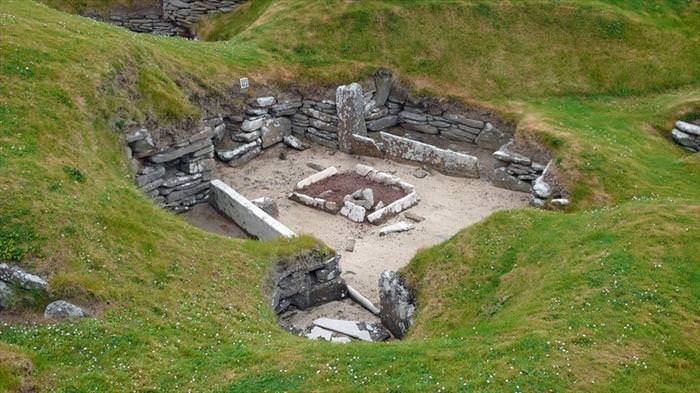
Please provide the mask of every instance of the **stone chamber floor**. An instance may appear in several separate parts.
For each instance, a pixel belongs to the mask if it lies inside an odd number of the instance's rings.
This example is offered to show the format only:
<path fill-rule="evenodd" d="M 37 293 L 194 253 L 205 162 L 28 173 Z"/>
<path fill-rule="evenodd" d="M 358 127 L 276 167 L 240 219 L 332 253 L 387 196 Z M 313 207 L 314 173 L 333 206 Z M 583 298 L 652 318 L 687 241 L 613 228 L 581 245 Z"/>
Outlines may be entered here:
<path fill-rule="evenodd" d="M 418 167 L 375 158 L 354 156 L 317 146 L 302 152 L 291 150 L 283 146 L 265 150 L 259 157 L 240 167 L 230 167 L 220 163 L 217 168 L 217 176 L 247 198 L 252 199 L 266 196 L 275 200 L 280 211 L 278 220 L 297 233 L 310 234 L 320 239 L 342 255 L 341 266 L 345 281 L 373 302 L 378 305 L 378 279 L 383 270 L 397 270 L 409 263 L 418 250 L 447 240 L 460 230 L 477 222 L 498 210 L 520 208 L 528 204 L 529 194 L 511 191 L 494 187 L 487 180 L 450 177 L 434 172 L 422 178 L 415 177 Z M 422 216 L 425 220 L 415 224 L 415 230 L 379 237 L 379 227 L 368 223 L 354 223 L 339 215 L 332 215 L 291 201 L 287 197 L 298 181 L 316 172 L 309 163 L 324 167 L 335 166 L 340 172 L 354 170 L 355 165 L 360 163 L 372 166 L 378 170 L 395 174 L 407 182 L 413 184 L 420 198 L 420 203 L 406 211 Z M 405 219 L 403 212 L 382 225 L 388 225 Z M 355 244 L 352 252 L 346 251 L 347 244 L 354 240 Z M 328 308 L 332 306 L 327 304 L 324 316 L 328 316 Z M 347 318 L 353 315 L 339 315 Z"/>

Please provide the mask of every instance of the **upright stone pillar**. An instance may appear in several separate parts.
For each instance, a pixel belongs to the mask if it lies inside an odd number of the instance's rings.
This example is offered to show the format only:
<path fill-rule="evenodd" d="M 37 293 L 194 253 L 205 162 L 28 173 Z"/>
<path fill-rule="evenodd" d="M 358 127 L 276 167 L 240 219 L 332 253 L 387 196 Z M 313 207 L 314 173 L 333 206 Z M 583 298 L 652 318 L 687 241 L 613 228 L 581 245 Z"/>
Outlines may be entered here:
<path fill-rule="evenodd" d="M 336 98 L 337 112 L 339 120 L 338 127 L 338 138 L 340 150 L 349 154 L 352 149 L 352 136 L 355 135 L 367 136 L 367 131 L 364 116 L 364 103 L 362 87 L 356 83 L 348 85 L 339 86 L 336 92 Z"/>

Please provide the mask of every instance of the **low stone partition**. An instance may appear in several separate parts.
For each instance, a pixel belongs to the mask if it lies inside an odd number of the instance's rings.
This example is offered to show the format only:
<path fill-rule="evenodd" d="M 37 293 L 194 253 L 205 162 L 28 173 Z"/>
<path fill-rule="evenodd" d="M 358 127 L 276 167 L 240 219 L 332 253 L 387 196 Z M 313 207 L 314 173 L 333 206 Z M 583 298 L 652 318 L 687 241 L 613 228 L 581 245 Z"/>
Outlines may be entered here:
<path fill-rule="evenodd" d="M 700 151 L 700 119 L 698 119 L 693 122 L 677 121 L 671 135 L 674 141 L 690 152 L 696 152 Z"/>
<path fill-rule="evenodd" d="M 291 238 L 297 235 L 295 233 L 247 199 L 220 180 L 212 180 L 210 185 L 212 193 L 211 204 L 220 212 L 231 219 L 239 226 L 249 234 L 263 241 L 272 240 L 281 237 Z"/>
<path fill-rule="evenodd" d="M 424 164 L 448 175 L 475 178 L 479 178 L 478 159 L 470 155 L 440 148 L 421 142 L 383 132 L 382 131 L 381 136 L 384 149 L 388 158 L 399 161 L 410 161 Z"/>
<path fill-rule="evenodd" d="M 293 308 L 303 310 L 336 300 L 345 299 L 348 295 L 346 283 L 340 276 L 341 272 L 339 262 L 341 256 L 325 256 L 317 251 L 313 251 L 278 263 L 272 275 L 273 284 L 272 299 L 272 308 L 277 314 L 281 314 Z"/>

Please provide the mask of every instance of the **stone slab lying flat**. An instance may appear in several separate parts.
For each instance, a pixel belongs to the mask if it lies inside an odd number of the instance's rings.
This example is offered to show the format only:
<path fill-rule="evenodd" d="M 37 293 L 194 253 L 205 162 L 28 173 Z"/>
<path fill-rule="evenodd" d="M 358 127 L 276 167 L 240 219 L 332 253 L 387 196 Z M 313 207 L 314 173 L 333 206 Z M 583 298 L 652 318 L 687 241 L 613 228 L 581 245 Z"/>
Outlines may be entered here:
<path fill-rule="evenodd" d="M 368 215 L 367 220 L 373 224 L 378 224 L 391 217 L 396 215 L 418 203 L 418 196 L 415 191 L 392 203 L 387 206 Z"/>
<path fill-rule="evenodd" d="M 339 333 L 368 342 L 383 341 L 391 337 L 384 327 L 371 323 L 323 318 L 314 319 L 314 325 Z"/>
<path fill-rule="evenodd" d="M 338 174 L 338 169 L 332 166 L 327 168 L 308 177 L 298 182 L 295 189 L 299 190 L 310 185 L 318 182 L 332 176 Z"/>
<path fill-rule="evenodd" d="M 249 200 L 238 193 L 219 179 L 211 180 L 210 188 L 212 192 L 211 201 L 212 205 L 218 210 L 230 218 L 239 226 L 248 233 L 263 241 L 272 240 L 281 237 L 291 238 L 297 235 L 291 230 L 258 207 Z"/>
<path fill-rule="evenodd" d="M 389 234 L 408 231 L 413 229 L 416 227 L 412 224 L 404 221 L 400 221 L 400 222 L 382 227 L 379 232 L 379 236 L 385 236 Z"/>

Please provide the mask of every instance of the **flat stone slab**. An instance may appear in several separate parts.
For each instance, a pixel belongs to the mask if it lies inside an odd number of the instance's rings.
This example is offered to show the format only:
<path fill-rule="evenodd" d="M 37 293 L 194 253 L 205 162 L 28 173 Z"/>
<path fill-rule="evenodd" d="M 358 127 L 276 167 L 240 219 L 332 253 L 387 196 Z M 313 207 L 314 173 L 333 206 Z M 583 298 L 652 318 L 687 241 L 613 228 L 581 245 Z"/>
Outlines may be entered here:
<path fill-rule="evenodd" d="M 211 190 L 211 203 L 218 210 L 230 218 L 239 226 L 248 233 L 263 241 L 272 240 L 281 237 L 291 238 L 297 235 L 284 225 L 258 207 L 249 200 L 238 193 L 219 179 L 211 180 L 210 186 Z"/>
<path fill-rule="evenodd" d="M 364 341 L 371 342 L 383 341 L 389 338 L 390 335 L 384 327 L 372 323 L 324 318 L 320 318 L 315 320 L 314 321 L 314 325 Z"/>
<path fill-rule="evenodd" d="M 329 177 L 337 174 L 338 170 L 333 165 L 304 179 L 297 183 L 295 189 L 299 190 L 312 184 L 316 183 Z"/>
<path fill-rule="evenodd" d="M 410 231 L 416 227 L 412 224 L 404 221 L 400 221 L 400 222 L 382 227 L 379 232 L 379 236 L 385 236 L 392 233 L 397 233 L 401 232 Z"/>

